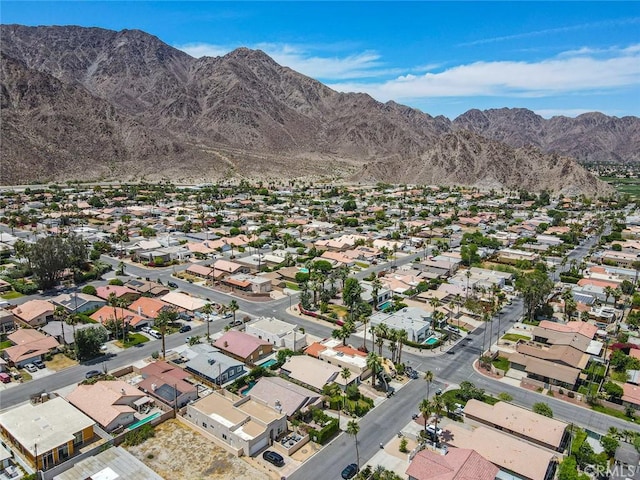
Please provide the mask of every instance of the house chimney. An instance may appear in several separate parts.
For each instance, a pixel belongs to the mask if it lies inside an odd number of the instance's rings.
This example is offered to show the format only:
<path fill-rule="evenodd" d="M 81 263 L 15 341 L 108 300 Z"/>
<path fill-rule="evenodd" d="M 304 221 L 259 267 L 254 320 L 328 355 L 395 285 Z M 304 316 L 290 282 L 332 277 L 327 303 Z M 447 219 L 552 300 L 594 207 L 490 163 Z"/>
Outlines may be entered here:
<path fill-rule="evenodd" d="M 142 311 L 141 306 L 138 306 L 138 316 L 142 316 Z"/>

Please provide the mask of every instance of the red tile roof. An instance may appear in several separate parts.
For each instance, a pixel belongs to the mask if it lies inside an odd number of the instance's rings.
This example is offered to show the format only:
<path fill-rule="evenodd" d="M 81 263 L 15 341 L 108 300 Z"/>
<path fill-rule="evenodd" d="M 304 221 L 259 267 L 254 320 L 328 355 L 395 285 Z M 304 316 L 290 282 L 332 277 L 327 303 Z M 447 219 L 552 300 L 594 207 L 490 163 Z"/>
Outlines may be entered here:
<path fill-rule="evenodd" d="M 449 448 L 445 455 L 426 449 L 418 452 L 405 472 L 409 477 L 419 480 L 494 480 L 500 469 L 484 458 L 474 450 L 458 448 Z"/>

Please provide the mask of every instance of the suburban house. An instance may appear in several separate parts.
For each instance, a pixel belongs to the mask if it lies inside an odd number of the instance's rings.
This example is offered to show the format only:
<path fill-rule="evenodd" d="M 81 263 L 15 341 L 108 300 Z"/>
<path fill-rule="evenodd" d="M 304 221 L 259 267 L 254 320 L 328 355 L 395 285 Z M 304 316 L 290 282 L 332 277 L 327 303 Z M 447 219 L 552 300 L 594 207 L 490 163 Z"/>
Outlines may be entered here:
<path fill-rule="evenodd" d="M 99 308 L 105 305 L 105 300 L 96 296 L 83 293 L 76 293 L 72 294 L 62 294 L 50 299 L 54 306 L 62 306 L 67 312 L 74 313 L 81 313 Z"/>
<path fill-rule="evenodd" d="M 409 480 L 464 480 L 468 479 L 479 480 L 495 480 L 500 469 L 472 449 L 454 448 L 446 448 L 439 451 L 434 451 L 427 449 L 421 450 L 415 455 L 406 471 Z"/>
<path fill-rule="evenodd" d="M 446 443 L 452 447 L 474 450 L 501 470 L 505 475 L 498 474 L 498 478 L 516 478 L 528 480 L 551 480 L 554 476 L 556 465 L 556 459 L 560 457 L 557 453 L 526 442 L 488 427 L 480 427 L 470 430 L 456 424 L 448 424 L 446 434 L 448 439 Z"/>
<path fill-rule="evenodd" d="M 130 425 L 136 421 L 135 413 L 150 400 L 143 392 L 124 381 L 114 380 L 116 381 L 99 381 L 91 385 L 80 385 L 66 396 L 68 402 L 93 419 L 100 427 L 109 432 L 118 428 Z"/>
<path fill-rule="evenodd" d="M 119 307 L 113 307 L 105 305 L 90 316 L 90 318 L 103 325 L 106 323 L 111 322 L 117 319 L 119 329 L 123 327 L 120 325 L 125 325 L 130 329 L 138 329 L 146 325 L 152 325 L 152 320 L 142 316 L 138 315 L 127 309 Z"/>
<path fill-rule="evenodd" d="M 30 329 L 19 329 L 6 337 L 15 345 L 6 348 L 3 352 L 4 358 L 11 364 L 17 367 L 21 367 L 36 360 L 42 360 L 43 356 L 56 350 L 60 345 L 54 337 L 47 336 L 36 330 Z"/>
<path fill-rule="evenodd" d="M 222 351 L 228 355 L 242 362 L 252 364 L 270 354 L 273 350 L 273 344 L 246 333 L 235 330 L 230 330 L 225 333 L 213 343 L 214 347 Z"/>
<path fill-rule="evenodd" d="M 29 402 L 0 414 L 0 432 L 27 460 L 30 464 L 40 469 L 48 469 L 66 460 L 78 452 L 79 448 L 92 441 L 95 437 L 94 430 L 95 421 L 83 413 L 59 396 L 41 403 L 34 404 Z"/>
<path fill-rule="evenodd" d="M 370 326 L 377 326 L 381 324 L 386 324 L 390 329 L 403 330 L 407 332 L 407 337 L 409 341 L 421 343 L 427 339 L 431 333 L 431 326 L 432 318 L 431 313 L 416 307 L 407 307 L 389 314 L 381 311 L 373 313 L 370 320 Z"/>
<path fill-rule="evenodd" d="M 124 301 L 128 303 L 132 302 L 140 297 L 140 293 L 125 286 L 113 285 L 107 285 L 105 286 L 101 286 L 96 289 L 97 296 L 105 300 L 105 301 L 109 299 L 111 294 L 115 295 L 115 297 Z"/>
<path fill-rule="evenodd" d="M 155 319 L 161 311 L 170 310 L 174 309 L 175 307 L 159 299 L 146 297 L 141 297 L 134 301 L 128 308 L 133 312 L 140 316 Z M 153 324 L 153 322 L 148 322 L 149 326 Z"/>
<path fill-rule="evenodd" d="M 250 273 L 250 268 L 241 264 L 227 260 L 219 259 L 213 265 L 214 271 L 213 275 L 216 280 L 220 280 L 222 278 L 230 275 L 239 274 L 243 273 L 246 274 Z"/>
<path fill-rule="evenodd" d="M 75 333 L 82 330 L 90 328 L 104 328 L 93 323 L 70 325 L 63 321 L 51 321 L 39 329 L 42 332 L 56 339 L 60 344 L 71 345 L 75 343 Z"/>
<path fill-rule="evenodd" d="M 114 446 L 94 455 L 74 463 L 73 467 L 53 477 L 53 480 L 87 480 L 89 479 L 98 480 L 107 478 L 117 480 L 131 479 L 150 480 L 164 480 L 164 479 L 122 447 L 116 447 Z"/>
<path fill-rule="evenodd" d="M 303 349 L 307 344 L 307 335 L 298 331 L 296 326 L 275 318 L 262 317 L 245 325 L 245 333 L 251 335 L 267 342 L 278 348 L 287 348 L 296 351 Z"/>
<path fill-rule="evenodd" d="M 220 280 L 221 283 L 233 289 L 236 289 L 255 294 L 268 294 L 272 289 L 272 281 L 269 277 L 252 275 L 242 273 L 244 274 L 236 274 L 225 277 Z"/>
<path fill-rule="evenodd" d="M 322 395 L 305 388 L 280 377 L 261 377 L 251 389 L 250 393 L 251 397 L 264 403 L 274 408 L 279 407 L 289 417 L 300 411 L 305 412 L 311 407 L 319 407 L 322 403 Z"/>
<path fill-rule="evenodd" d="M 371 371 L 367 366 L 367 354 L 356 349 L 350 346 L 344 346 L 340 340 L 331 338 L 319 342 L 315 342 L 306 349 L 305 353 L 322 361 L 342 368 L 348 368 L 353 374 L 348 383 L 354 382 L 358 383 L 371 375 Z"/>
<path fill-rule="evenodd" d="M 336 365 L 332 365 L 309 356 L 305 355 L 290 356 L 281 368 L 281 373 L 297 381 L 309 386 L 317 391 L 321 391 L 324 386 L 330 383 L 335 382 L 344 389 L 346 386 L 346 382 L 340 375 L 342 369 Z"/>
<path fill-rule="evenodd" d="M 212 278 L 214 269 L 210 267 L 203 265 L 197 264 L 193 264 L 186 269 L 186 273 L 203 279 L 208 279 Z"/>
<path fill-rule="evenodd" d="M 632 384 L 627 382 L 628 383 L 623 384 L 623 394 L 621 398 L 623 405 L 627 405 L 632 407 L 636 409 L 636 410 L 640 410 L 640 386 Z"/>
<path fill-rule="evenodd" d="M 549 449 L 562 452 L 569 438 L 568 425 L 564 422 L 544 416 L 506 402 L 498 402 L 493 406 L 471 398 L 464 408 L 465 418 L 476 421 Z"/>
<path fill-rule="evenodd" d="M 28 326 L 33 328 L 41 326 L 45 324 L 49 321 L 53 320 L 54 306 L 49 301 L 35 299 L 37 300 L 30 300 L 14 308 L 12 312 L 19 321 Z"/>
<path fill-rule="evenodd" d="M 270 445 L 283 433 L 287 431 L 287 418 L 285 413 L 249 396 L 242 398 L 222 390 L 213 393 L 187 406 L 186 418 L 193 423 L 222 442 L 239 456 L 244 455 L 253 456 Z"/>
<path fill-rule="evenodd" d="M 150 295 L 154 297 L 160 296 L 169 293 L 170 289 L 164 285 L 152 281 L 140 280 L 133 278 L 126 282 L 125 286 L 143 295 Z"/>
<path fill-rule="evenodd" d="M 14 329 L 15 328 L 16 318 L 11 311 L 0 308 L 0 333 L 5 333 Z"/>
<path fill-rule="evenodd" d="M 217 349 L 205 344 L 198 344 L 191 347 L 184 352 L 183 356 L 189 359 L 185 365 L 185 370 L 202 379 L 212 384 L 219 385 L 223 385 L 245 374 L 246 372 L 244 363 L 228 356 Z"/>
<path fill-rule="evenodd" d="M 140 373 L 144 379 L 136 385 L 140 389 L 156 399 L 172 407 L 176 405 L 180 408 L 192 401 L 197 400 L 197 389 L 195 385 L 186 381 L 191 375 L 185 371 L 166 362 L 162 361 L 156 361 L 140 369 Z"/>
<path fill-rule="evenodd" d="M 198 298 L 176 291 L 172 291 L 159 298 L 164 302 L 173 306 L 177 309 L 181 311 L 195 312 L 201 310 L 208 302 L 202 299 Z"/>

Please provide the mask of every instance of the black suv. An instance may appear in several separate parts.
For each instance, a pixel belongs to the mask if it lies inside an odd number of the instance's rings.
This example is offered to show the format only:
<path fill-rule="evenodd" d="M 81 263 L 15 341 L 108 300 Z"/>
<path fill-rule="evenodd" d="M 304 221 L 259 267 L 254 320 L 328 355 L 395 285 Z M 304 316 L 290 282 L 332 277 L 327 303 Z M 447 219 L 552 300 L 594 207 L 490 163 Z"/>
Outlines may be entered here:
<path fill-rule="evenodd" d="M 191 326 L 189 325 L 184 325 L 180 328 L 179 332 L 182 333 L 188 332 L 192 330 Z"/>
<path fill-rule="evenodd" d="M 271 463 L 276 466 L 281 467 L 284 465 L 284 461 L 283 457 L 279 454 L 273 451 L 268 450 L 263 453 L 263 459 Z"/>

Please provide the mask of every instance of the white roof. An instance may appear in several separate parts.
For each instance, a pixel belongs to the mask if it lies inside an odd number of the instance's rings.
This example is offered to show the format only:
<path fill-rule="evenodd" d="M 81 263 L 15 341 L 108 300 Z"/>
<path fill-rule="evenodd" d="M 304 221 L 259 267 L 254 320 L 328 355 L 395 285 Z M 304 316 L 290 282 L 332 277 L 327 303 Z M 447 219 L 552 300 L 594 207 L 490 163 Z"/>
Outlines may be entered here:
<path fill-rule="evenodd" d="M 171 304 L 189 311 L 194 311 L 202 309 L 207 302 L 205 300 L 187 295 L 176 291 L 172 291 L 161 297 L 161 300 Z"/>
<path fill-rule="evenodd" d="M 51 450 L 74 439 L 74 434 L 94 425 L 96 422 L 60 397 L 58 397 L 39 404 L 33 404 L 29 403 L 19 406 L 0 415 L 0 423 L 21 446 L 35 456 L 35 446 L 39 455 Z"/>

